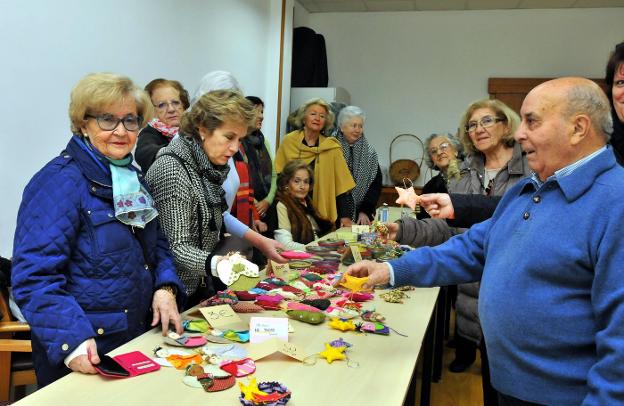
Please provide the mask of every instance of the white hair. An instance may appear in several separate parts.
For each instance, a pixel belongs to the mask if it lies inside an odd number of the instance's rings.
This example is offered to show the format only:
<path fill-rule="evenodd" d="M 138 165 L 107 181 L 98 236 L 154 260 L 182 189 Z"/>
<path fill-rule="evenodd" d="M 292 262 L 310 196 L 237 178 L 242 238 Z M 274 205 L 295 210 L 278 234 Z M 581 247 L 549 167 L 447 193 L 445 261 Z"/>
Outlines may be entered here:
<path fill-rule="evenodd" d="M 361 118 L 364 123 L 366 117 L 365 116 L 364 111 L 360 108 L 356 106 L 346 106 L 340 110 L 337 121 L 338 127 L 339 129 L 346 122 L 352 119 L 357 117 Z"/>
<path fill-rule="evenodd" d="M 211 71 L 202 78 L 191 99 L 191 106 L 202 96 L 206 93 L 216 90 L 235 90 L 242 93 L 242 90 L 236 78 L 228 71 Z"/>

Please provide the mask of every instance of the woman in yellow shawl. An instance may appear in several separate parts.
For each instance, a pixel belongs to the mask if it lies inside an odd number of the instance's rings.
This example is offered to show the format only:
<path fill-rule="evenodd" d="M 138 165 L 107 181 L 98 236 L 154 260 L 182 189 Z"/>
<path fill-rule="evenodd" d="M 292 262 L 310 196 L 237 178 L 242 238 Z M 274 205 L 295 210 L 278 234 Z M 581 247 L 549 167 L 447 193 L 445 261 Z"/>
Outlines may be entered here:
<path fill-rule="evenodd" d="M 319 98 L 308 101 L 300 107 L 294 121 L 301 130 L 296 130 L 286 135 L 280 145 L 276 155 L 275 164 L 276 170 L 279 174 L 285 165 L 291 160 L 300 159 L 314 168 L 314 176 L 315 180 L 312 193 L 313 204 L 318 210 L 322 217 L 329 219 L 334 222 L 340 217 L 340 227 L 352 226 L 352 222 L 348 210 L 349 205 L 342 201 L 349 198 L 347 192 L 356 187 L 343 155 L 340 143 L 334 137 L 326 137 L 322 133 L 327 131 L 333 126 L 334 116 L 327 102 Z"/>

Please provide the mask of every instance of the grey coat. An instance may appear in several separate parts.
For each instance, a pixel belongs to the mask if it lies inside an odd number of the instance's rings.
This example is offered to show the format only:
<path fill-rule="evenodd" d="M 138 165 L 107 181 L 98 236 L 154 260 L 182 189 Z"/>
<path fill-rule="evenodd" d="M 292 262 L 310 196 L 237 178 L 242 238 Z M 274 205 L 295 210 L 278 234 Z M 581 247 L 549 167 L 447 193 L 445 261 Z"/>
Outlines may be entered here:
<path fill-rule="evenodd" d="M 400 226 L 397 235 L 397 241 L 403 244 L 408 244 L 416 247 L 423 246 L 433 246 L 441 244 L 454 235 L 462 232 L 466 229 L 449 227 L 445 220 L 429 219 L 418 220 L 410 218 L 399 219 Z M 458 285 L 458 297 L 456 306 L 457 314 L 457 328 L 460 335 L 473 341 L 479 343 L 482 337 L 478 311 L 479 282 Z M 481 153 L 467 156 L 460 166 L 461 179 L 450 181 L 448 188 L 449 193 L 480 194 L 485 194 L 485 187 L 483 181 L 485 171 L 484 164 L 484 157 Z M 512 157 L 505 167 L 498 173 L 494 179 L 491 195 L 501 196 L 510 188 L 521 179 L 531 174 L 530 169 L 519 145 L 515 144 Z"/>

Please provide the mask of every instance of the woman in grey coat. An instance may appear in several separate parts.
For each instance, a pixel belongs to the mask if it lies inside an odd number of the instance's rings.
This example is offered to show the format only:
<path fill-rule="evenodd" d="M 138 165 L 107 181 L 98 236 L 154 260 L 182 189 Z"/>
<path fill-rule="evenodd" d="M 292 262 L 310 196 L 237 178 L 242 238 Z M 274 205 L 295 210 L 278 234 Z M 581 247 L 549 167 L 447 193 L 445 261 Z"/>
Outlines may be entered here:
<path fill-rule="evenodd" d="M 460 138 L 467 154 L 466 158 L 460 166 L 460 178 L 452 180 L 448 187 L 449 193 L 479 194 L 498 196 L 502 195 L 519 180 L 531 173 L 520 146 L 515 143 L 513 136 L 520 122 L 518 115 L 505 104 L 497 100 L 484 99 L 471 104 L 461 119 L 460 127 L 461 131 Z M 489 372 L 487 354 L 482 336 L 478 313 L 478 304 L 479 282 L 459 285 L 456 309 L 457 313 L 458 347 L 456 358 L 450 365 L 452 372 L 461 372 L 471 366 L 476 354 L 476 347 L 480 346 L 482 359 L 484 400 L 485 405 L 496 404 L 497 396 L 489 381 Z M 430 218 L 421 220 L 405 218 L 389 226 L 391 234 L 398 242 L 415 246 L 438 245 L 464 229 L 450 227 L 444 220 Z"/>

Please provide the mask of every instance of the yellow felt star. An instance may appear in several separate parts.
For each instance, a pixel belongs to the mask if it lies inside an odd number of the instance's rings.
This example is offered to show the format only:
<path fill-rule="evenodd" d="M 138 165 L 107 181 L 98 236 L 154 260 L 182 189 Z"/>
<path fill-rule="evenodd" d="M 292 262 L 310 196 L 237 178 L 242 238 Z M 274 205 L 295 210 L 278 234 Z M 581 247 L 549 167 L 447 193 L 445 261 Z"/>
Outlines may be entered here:
<path fill-rule="evenodd" d="M 355 331 L 356 327 L 354 323 L 350 320 L 343 321 L 338 318 L 332 318 L 329 324 L 329 326 L 335 329 L 343 331 Z"/>
<path fill-rule="evenodd" d="M 331 364 L 335 360 L 342 360 L 346 359 L 346 355 L 344 353 L 347 347 L 333 347 L 328 343 L 326 343 L 325 346 L 326 349 L 324 351 L 319 353 L 319 355 L 327 360 L 327 362 Z"/>
<path fill-rule="evenodd" d="M 404 188 L 396 187 L 395 188 L 399 195 L 399 197 L 395 202 L 402 205 L 404 204 L 411 208 L 414 211 L 418 203 L 419 199 L 415 192 L 413 186 L 408 188 Z"/>
<path fill-rule="evenodd" d="M 251 378 L 249 384 L 250 385 L 245 385 L 241 382 L 238 382 L 239 387 L 243 395 L 245 400 L 253 400 L 253 394 L 261 395 L 265 396 L 267 393 L 259 390 L 257 383 L 256 378 Z"/>
<path fill-rule="evenodd" d="M 363 291 L 362 285 L 366 283 L 368 281 L 368 277 L 364 277 L 362 278 L 356 277 L 349 275 L 344 275 L 345 282 L 344 280 L 340 284 L 344 287 L 352 291 L 352 292 L 356 292 Z"/>

